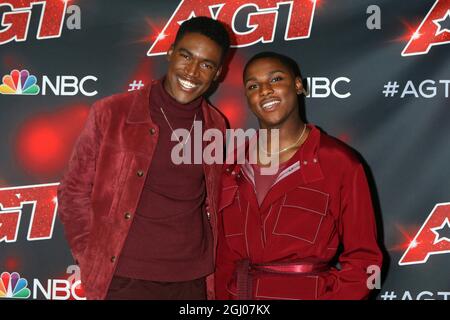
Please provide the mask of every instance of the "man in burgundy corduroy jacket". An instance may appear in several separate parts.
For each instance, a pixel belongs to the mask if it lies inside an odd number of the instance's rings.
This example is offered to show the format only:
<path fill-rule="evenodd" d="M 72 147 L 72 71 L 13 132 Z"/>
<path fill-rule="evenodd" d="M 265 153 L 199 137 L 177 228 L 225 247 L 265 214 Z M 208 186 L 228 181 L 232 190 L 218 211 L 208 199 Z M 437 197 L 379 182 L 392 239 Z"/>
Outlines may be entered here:
<path fill-rule="evenodd" d="M 76 144 L 64 176 L 58 190 L 58 214 L 64 226 L 65 234 L 73 255 L 80 267 L 82 283 L 87 299 L 200 299 L 213 298 L 212 277 L 217 239 L 217 213 L 221 168 L 221 164 L 174 164 L 171 158 L 172 149 L 180 145 L 190 146 L 195 121 L 201 121 L 203 130 L 215 128 L 225 132 L 226 126 L 224 117 L 204 99 L 204 95 L 220 74 L 230 41 L 226 30 L 220 22 L 203 16 L 183 22 L 167 55 L 168 67 L 166 75 L 140 90 L 104 98 L 93 105 L 84 128 Z M 174 131 L 181 128 L 189 132 L 187 139 L 181 139 Z"/>

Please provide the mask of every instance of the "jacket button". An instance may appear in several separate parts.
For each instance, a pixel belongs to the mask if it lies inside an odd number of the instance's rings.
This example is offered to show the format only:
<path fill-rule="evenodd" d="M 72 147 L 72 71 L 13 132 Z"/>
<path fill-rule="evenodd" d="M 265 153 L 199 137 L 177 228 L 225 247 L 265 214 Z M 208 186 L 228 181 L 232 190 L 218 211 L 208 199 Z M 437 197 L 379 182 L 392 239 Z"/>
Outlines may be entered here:
<path fill-rule="evenodd" d="M 139 170 L 138 172 L 137 170 L 137 175 L 138 177 L 142 177 L 144 174 L 145 173 L 141 170 Z"/>
<path fill-rule="evenodd" d="M 207 212 L 207 217 L 209 221 L 211 219 L 211 215 L 210 212 Z"/>
<path fill-rule="evenodd" d="M 156 131 L 154 128 L 152 128 L 149 130 L 151 135 L 154 135 Z"/>
<path fill-rule="evenodd" d="M 131 213 L 127 212 L 126 212 L 124 216 L 125 219 L 128 220 L 131 218 Z"/>
<path fill-rule="evenodd" d="M 113 264 L 116 260 L 116 256 L 112 256 L 110 260 Z"/>

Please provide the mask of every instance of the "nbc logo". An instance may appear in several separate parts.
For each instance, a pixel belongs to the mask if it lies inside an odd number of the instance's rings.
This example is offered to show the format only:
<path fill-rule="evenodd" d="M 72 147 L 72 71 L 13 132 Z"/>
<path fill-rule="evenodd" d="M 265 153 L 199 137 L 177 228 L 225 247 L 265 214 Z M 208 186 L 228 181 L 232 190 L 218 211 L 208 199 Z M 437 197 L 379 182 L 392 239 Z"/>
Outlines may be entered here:
<path fill-rule="evenodd" d="M 13 70 L 9 75 L 5 75 L 2 80 L 2 84 L 0 86 L 0 94 L 11 95 L 35 95 L 39 94 L 40 90 L 39 86 L 36 84 L 37 80 L 36 76 L 30 74 L 28 70 L 23 70 L 21 71 L 17 70 Z"/>
<path fill-rule="evenodd" d="M 36 76 L 30 74 L 28 70 L 14 70 L 9 74 L 4 76 L 0 88 L 0 94 L 7 95 L 36 95 L 40 94 L 44 96 L 52 94 L 56 96 L 75 96 L 79 94 L 90 97 L 97 95 L 99 91 L 93 90 L 92 84 L 86 84 L 89 82 L 97 82 L 98 78 L 92 75 L 88 75 L 80 78 L 73 75 L 59 75 L 54 79 L 42 74 L 42 79 L 40 79 L 41 89 L 37 84 L 38 80 Z"/>
<path fill-rule="evenodd" d="M 26 299 L 31 296 L 31 291 L 27 288 L 28 282 L 25 278 L 20 278 L 20 275 L 16 272 L 11 274 L 7 272 L 3 272 L 0 277 L 0 298 L 13 298 Z"/>

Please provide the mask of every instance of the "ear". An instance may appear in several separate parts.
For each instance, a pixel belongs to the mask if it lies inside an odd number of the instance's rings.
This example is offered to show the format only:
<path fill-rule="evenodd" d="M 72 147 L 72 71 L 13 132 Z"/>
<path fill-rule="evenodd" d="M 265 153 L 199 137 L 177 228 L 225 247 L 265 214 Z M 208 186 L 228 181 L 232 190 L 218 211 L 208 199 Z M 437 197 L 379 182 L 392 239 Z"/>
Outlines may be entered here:
<path fill-rule="evenodd" d="M 215 77 L 214 75 L 214 79 L 212 80 L 216 81 L 219 77 L 221 74 L 222 70 L 222 66 L 220 66 L 217 71 Z"/>
<path fill-rule="evenodd" d="M 298 95 L 302 94 L 302 93 L 306 95 L 306 92 L 303 86 L 302 80 L 301 78 L 297 76 L 295 79 L 295 86 L 297 94 Z"/>
<path fill-rule="evenodd" d="M 166 57 L 167 61 L 170 61 L 171 58 L 174 50 L 174 44 L 172 44 L 167 52 Z"/>

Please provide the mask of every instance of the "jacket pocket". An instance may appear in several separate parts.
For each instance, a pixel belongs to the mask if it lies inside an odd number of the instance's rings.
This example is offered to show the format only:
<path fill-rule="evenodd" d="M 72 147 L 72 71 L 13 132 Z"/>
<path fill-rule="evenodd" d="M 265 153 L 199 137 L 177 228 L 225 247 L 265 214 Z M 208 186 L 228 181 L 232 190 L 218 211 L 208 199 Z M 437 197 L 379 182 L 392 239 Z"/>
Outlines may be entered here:
<path fill-rule="evenodd" d="M 279 236 L 287 236 L 313 244 L 316 240 L 323 220 L 327 214 L 329 202 L 329 194 L 325 193 L 321 191 L 305 187 L 298 187 L 286 195 L 272 233 Z"/>
<path fill-rule="evenodd" d="M 219 213 L 222 219 L 223 219 L 224 233 L 226 237 L 230 237 L 244 234 L 244 217 L 241 206 L 241 202 L 237 186 L 230 186 L 222 189 L 221 196 L 219 203 Z"/>
<path fill-rule="evenodd" d="M 113 178 L 114 183 L 112 185 L 112 199 L 110 208 L 106 217 L 111 217 L 116 210 L 124 191 L 125 184 L 129 172 L 131 168 L 130 163 L 131 165 L 132 155 L 124 152 L 121 156 L 121 163 L 117 172 L 115 176 L 115 179 Z"/>
<path fill-rule="evenodd" d="M 236 194 L 237 194 L 238 186 L 231 186 L 227 187 L 223 187 L 221 191 L 219 205 L 219 212 L 220 212 L 225 208 L 229 206 L 234 202 Z"/>

